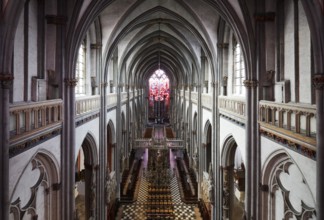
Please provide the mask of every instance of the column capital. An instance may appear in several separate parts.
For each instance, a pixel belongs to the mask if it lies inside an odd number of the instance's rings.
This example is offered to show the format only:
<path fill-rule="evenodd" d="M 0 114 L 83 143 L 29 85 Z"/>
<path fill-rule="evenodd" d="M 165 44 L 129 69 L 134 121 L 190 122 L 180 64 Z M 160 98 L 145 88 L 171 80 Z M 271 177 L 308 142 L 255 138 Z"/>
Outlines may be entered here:
<path fill-rule="evenodd" d="M 218 48 L 223 49 L 228 49 L 229 45 L 228 43 L 218 43 L 217 46 Z"/>
<path fill-rule="evenodd" d="M 323 89 L 324 87 L 324 74 L 315 74 L 313 78 L 313 84 L 315 88 L 316 89 Z"/>
<path fill-rule="evenodd" d="M 94 44 L 90 44 L 90 48 L 93 49 L 101 49 L 102 48 L 102 44 L 100 43 L 96 43 Z"/>
<path fill-rule="evenodd" d="M 12 74 L 8 73 L 0 73 L 0 84 L 3 89 L 10 89 L 11 85 L 12 87 L 13 80 L 14 78 Z"/>
<path fill-rule="evenodd" d="M 249 88 L 253 88 L 257 87 L 259 83 L 258 80 L 244 80 L 243 82 L 244 86 Z"/>
<path fill-rule="evenodd" d="M 66 85 L 66 86 L 71 87 L 75 87 L 77 85 L 78 79 L 74 78 L 66 78 L 64 81 Z"/>

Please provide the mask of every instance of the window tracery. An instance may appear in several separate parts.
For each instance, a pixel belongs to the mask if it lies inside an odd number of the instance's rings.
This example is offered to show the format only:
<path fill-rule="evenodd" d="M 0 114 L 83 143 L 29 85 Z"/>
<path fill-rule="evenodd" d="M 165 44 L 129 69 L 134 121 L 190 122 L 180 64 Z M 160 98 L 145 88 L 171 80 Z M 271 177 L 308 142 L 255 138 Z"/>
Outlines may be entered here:
<path fill-rule="evenodd" d="M 245 78 L 245 65 L 243 56 L 242 49 L 239 43 L 234 40 L 233 45 L 234 54 L 233 55 L 233 65 L 234 69 L 233 73 L 233 90 L 234 94 L 239 95 L 244 95 L 245 93 L 243 82 Z"/>
<path fill-rule="evenodd" d="M 78 80 L 78 81 L 75 92 L 79 95 L 87 93 L 86 92 L 85 90 L 86 86 L 86 44 L 85 39 L 81 44 L 78 53 L 78 57 L 76 65 L 76 77 Z"/>

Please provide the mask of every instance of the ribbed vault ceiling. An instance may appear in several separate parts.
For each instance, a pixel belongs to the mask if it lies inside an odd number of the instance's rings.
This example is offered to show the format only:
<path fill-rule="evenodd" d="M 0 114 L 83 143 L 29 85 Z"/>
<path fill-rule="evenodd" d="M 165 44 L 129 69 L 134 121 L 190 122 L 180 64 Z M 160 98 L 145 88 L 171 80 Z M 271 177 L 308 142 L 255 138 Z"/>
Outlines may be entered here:
<path fill-rule="evenodd" d="M 160 68 L 164 70 L 171 80 L 172 85 L 192 83 L 193 79 L 198 83 L 201 64 L 201 56 L 205 56 L 210 62 L 212 67 L 215 58 L 217 29 L 218 21 L 219 17 L 215 10 L 203 1 L 178 1 L 166 0 L 156 1 L 148 0 L 144 1 L 124 0 L 118 0 L 109 5 L 100 15 L 100 20 L 102 27 L 103 56 L 106 62 L 104 64 L 105 73 L 108 74 L 109 70 L 110 61 L 114 56 L 118 56 L 118 83 L 135 84 L 139 85 L 145 82 L 156 69 Z"/>

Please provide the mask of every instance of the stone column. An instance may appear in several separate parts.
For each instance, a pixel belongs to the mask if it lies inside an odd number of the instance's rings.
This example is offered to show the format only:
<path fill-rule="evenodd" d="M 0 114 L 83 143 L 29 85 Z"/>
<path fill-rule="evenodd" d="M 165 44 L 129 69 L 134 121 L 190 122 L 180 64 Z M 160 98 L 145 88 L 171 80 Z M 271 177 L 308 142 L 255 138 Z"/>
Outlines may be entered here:
<path fill-rule="evenodd" d="M 219 85 L 216 81 L 211 84 L 212 85 L 213 95 L 213 108 L 212 112 L 213 116 L 212 127 L 212 162 L 213 166 L 214 186 L 214 202 L 212 203 L 213 207 L 212 212 L 212 219 L 220 220 L 222 215 L 222 195 L 221 182 L 222 180 L 220 175 L 219 174 L 221 167 L 220 143 L 220 136 L 219 138 L 220 132 L 219 111 L 217 106 L 218 106 Z"/>
<path fill-rule="evenodd" d="M 75 215 L 75 200 L 74 196 L 75 174 L 75 117 L 75 87 L 77 84 L 77 79 L 71 78 L 67 78 L 65 81 L 64 104 L 64 118 L 63 129 L 61 151 L 61 179 L 62 183 L 61 200 L 61 212 L 62 214 L 61 219 L 66 220 L 74 219 Z"/>
<path fill-rule="evenodd" d="M 246 164 L 245 194 L 246 195 L 245 200 L 245 209 L 246 219 L 256 219 L 256 208 L 254 204 L 257 199 L 256 199 L 258 187 L 257 182 L 257 177 L 256 172 L 258 172 L 257 167 L 258 167 L 257 154 L 256 156 L 257 150 L 257 142 L 255 134 L 257 131 L 257 111 L 256 109 L 258 100 L 256 95 L 257 93 L 258 80 L 245 80 L 244 84 L 246 88 L 246 125 L 245 129 L 246 133 L 246 154 L 245 158 Z"/>
<path fill-rule="evenodd" d="M 120 199 L 120 195 L 121 191 L 120 187 L 121 179 L 121 157 L 122 139 L 123 135 L 122 133 L 121 114 L 121 95 L 122 85 L 118 85 L 117 90 L 117 101 L 116 118 L 116 122 L 118 122 L 116 125 L 116 158 L 115 158 L 117 162 L 116 163 L 116 177 L 117 187 L 116 198 Z"/>
<path fill-rule="evenodd" d="M 105 194 L 106 196 L 105 187 L 106 173 L 108 165 L 107 164 L 107 117 L 106 119 L 107 113 L 107 105 L 106 100 L 108 83 L 104 82 L 101 85 L 100 92 L 101 98 L 100 117 L 99 124 L 100 128 L 99 139 L 100 143 L 99 148 L 99 182 L 97 185 L 98 190 L 97 191 L 98 194 L 97 199 L 97 208 L 96 212 L 97 212 L 98 219 L 102 220 L 106 219 L 107 214 L 107 209 L 105 201 Z M 102 75 L 101 79 L 105 78 Z"/>
<path fill-rule="evenodd" d="M 189 97 L 188 95 L 189 101 L 188 99 L 189 105 L 189 112 L 188 110 L 189 118 L 188 116 L 189 120 L 188 122 L 189 124 L 189 137 L 188 137 L 190 141 L 189 142 L 189 147 L 190 151 L 187 153 L 189 153 L 188 157 L 189 155 L 189 161 L 191 168 L 193 165 L 192 161 L 193 151 L 193 142 L 192 125 L 192 104 L 191 97 L 192 87 L 193 89 L 192 85 L 187 86 L 189 87 L 188 91 Z"/>
<path fill-rule="evenodd" d="M 204 162 L 203 158 L 202 137 L 202 87 L 200 83 L 198 86 L 197 84 L 198 93 L 197 102 L 198 100 L 197 115 L 197 125 L 198 123 L 196 134 L 198 138 L 197 137 L 198 156 L 199 160 L 198 161 L 198 199 L 201 198 L 201 186 L 203 169 L 203 165 L 202 163 Z"/>
<path fill-rule="evenodd" d="M 0 77 L 0 113 L 1 117 L 0 128 L 0 159 L 1 157 L 0 166 L 0 174 L 1 178 L 0 185 L 1 194 L 0 201 L 0 219 L 9 219 L 9 207 L 10 203 L 9 196 L 9 137 L 10 139 L 9 132 L 9 122 L 10 124 L 9 117 L 9 92 L 12 84 L 13 78 L 12 74 L 2 74 L 1 72 Z"/>
<path fill-rule="evenodd" d="M 324 183 L 324 168 L 323 170 L 324 164 L 324 135 L 323 137 L 324 131 L 324 74 L 318 74 L 314 76 L 313 80 L 316 91 L 316 105 L 317 109 L 316 118 L 317 118 L 316 123 L 316 129 L 317 133 L 316 137 L 317 145 L 317 150 L 316 154 L 317 160 L 316 191 L 316 200 L 317 202 L 316 207 L 316 211 L 317 219 L 324 219 L 324 212 L 323 208 L 324 204 L 324 188 L 322 187 Z"/>

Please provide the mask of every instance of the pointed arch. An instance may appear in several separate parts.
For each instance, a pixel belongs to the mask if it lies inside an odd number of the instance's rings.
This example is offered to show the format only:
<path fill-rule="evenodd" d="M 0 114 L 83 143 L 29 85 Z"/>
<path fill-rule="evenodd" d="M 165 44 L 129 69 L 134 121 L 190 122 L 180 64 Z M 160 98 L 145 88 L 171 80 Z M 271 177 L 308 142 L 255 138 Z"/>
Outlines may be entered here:
<path fill-rule="evenodd" d="M 115 128 L 114 124 L 112 120 L 109 120 L 108 125 L 107 125 L 109 130 L 110 130 L 111 143 L 116 143 L 116 135 Z"/>
<path fill-rule="evenodd" d="M 236 158 L 240 153 L 239 149 L 235 140 L 233 136 L 231 134 L 225 139 L 221 156 L 222 174 L 222 185 L 223 193 L 222 191 L 223 205 L 223 210 L 222 214 L 224 219 L 242 219 L 244 214 L 244 208 L 245 186 L 245 169 L 244 164 L 237 164 Z M 234 217 L 234 212 L 236 213 Z"/>
<path fill-rule="evenodd" d="M 80 205 L 75 207 L 80 207 L 84 209 L 86 218 L 94 217 L 96 208 L 99 203 L 99 196 L 96 195 L 100 187 L 97 187 L 97 184 L 99 176 L 99 172 L 96 171 L 99 166 L 99 162 L 96 142 L 93 136 L 88 132 L 81 145 L 76 161 L 77 171 L 78 171 L 75 176 L 79 178 L 75 180 L 81 183 L 80 185 L 84 184 L 84 188 L 80 186 L 80 192 L 82 189 L 82 195 L 84 192 L 84 196 L 83 194 L 78 201 L 78 197 L 76 197 L 76 204 L 79 200 Z M 80 164 L 83 160 L 84 164 Z M 78 210 L 75 211 L 78 213 Z"/>
<path fill-rule="evenodd" d="M 107 161 L 107 165 L 110 171 L 114 171 L 116 169 L 115 164 L 115 149 L 116 137 L 115 128 L 113 122 L 110 120 L 107 126 Z"/>
<path fill-rule="evenodd" d="M 261 203 L 262 214 L 261 219 L 267 220 L 292 218 L 293 217 L 297 219 L 310 219 L 316 218 L 315 207 L 315 199 L 310 190 L 306 180 L 298 166 L 285 150 L 279 150 L 272 153 L 265 162 L 262 172 L 261 183 Z M 289 182 L 291 184 L 285 184 Z"/>
<path fill-rule="evenodd" d="M 60 177 L 58 172 L 59 168 L 58 163 L 54 156 L 49 152 L 45 150 L 38 150 L 27 164 L 18 180 L 11 196 L 10 213 L 10 218 L 17 220 L 23 218 L 28 215 L 31 217 L 38 216 L 37 218 L 53 220 L 59 219 L 59 197 L 60 195 L 58 190 L 59 188 Z M 34 179 L 30 180 L 30 176 L 34 176 Z"/>
<path fill-rule="evenodd" d="M 203 168 L 204 171 L 207 172 L 209 171 L 209 168 L 212 162 L 212 126 L 209 120 L 207 120 L 206 124 L 205 122 L 203 137 L 203 142 L 204 150 L 203 148 L 204 158 L 204 164 L 202 164 Z"/>

